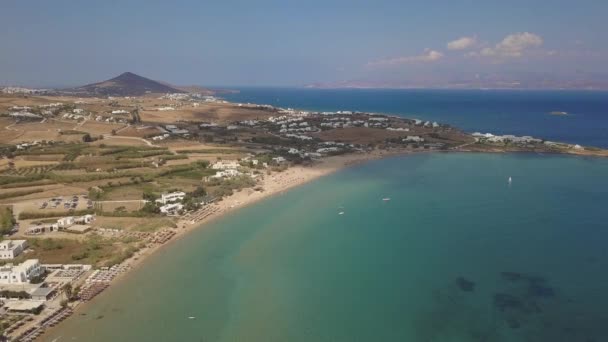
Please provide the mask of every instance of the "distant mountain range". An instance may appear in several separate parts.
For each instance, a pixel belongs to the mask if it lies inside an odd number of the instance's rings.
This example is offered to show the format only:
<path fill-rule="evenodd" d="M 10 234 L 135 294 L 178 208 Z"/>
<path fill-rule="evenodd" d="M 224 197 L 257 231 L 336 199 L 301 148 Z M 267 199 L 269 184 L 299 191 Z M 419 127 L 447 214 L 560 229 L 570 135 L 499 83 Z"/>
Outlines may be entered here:
<path fill-rule="evenodd" d="M 459 89 L 555 89 L 608 90 L 608 75 L 601 73 L 579 73 L 568 75 L 557 75 L 548 73 L 518 72 L 505 73 L 463 74 L 453 76 L 449 78 L 443 76 L 429 75 L 419 76 L 397 81 L 365 80 L 348 80 L 335 82 L 317 83 L 306 85 L 307 88 L 331 89 L 344 88 L 360 89 L 379 88 L 409 89 L 418 88 Z"/>

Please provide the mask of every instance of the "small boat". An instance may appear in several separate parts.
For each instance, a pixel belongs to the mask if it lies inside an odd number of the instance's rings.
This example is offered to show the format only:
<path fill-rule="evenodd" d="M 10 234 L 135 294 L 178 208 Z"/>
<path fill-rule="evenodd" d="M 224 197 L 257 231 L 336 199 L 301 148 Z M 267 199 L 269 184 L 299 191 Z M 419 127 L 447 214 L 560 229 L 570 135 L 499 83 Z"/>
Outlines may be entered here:
<path fill-rule="evenodd" d="M 392 199 L 390 198 L 386 197 L 388 198 L 384 198 L 381 200 L 385 201 L 389 201 Z"/>
<path fill-rule="evenodd" d="M 511 184 L 512 182 L 512 177 L 509 177 L 508 179 L 508 183 Z"/>
<path fill-rule="evenodd" d="M 342 211 L 337 214 L 342 215 L 344 214 L 344 211 Z"/>
<path fill-rule="evenodd" d="M 190 319 L 194 319 L 197 317 L 193 316 L 189 316 L 188 318 Z"/>

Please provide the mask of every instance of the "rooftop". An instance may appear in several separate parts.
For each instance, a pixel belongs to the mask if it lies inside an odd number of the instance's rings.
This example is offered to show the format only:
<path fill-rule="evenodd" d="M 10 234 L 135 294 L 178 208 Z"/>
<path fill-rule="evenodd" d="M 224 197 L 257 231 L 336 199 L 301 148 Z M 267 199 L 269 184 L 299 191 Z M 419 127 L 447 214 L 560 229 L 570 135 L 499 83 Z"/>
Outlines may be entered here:
<path fill-rule="evenodd" d="M 19 300 L 14 300 L 16 301 L 8 300 L 10 301 L 6 301 L 4 307 L 12 311 L 26 311 L 33 310 L 38 308 L 44 304 L 44 301 Z"/>

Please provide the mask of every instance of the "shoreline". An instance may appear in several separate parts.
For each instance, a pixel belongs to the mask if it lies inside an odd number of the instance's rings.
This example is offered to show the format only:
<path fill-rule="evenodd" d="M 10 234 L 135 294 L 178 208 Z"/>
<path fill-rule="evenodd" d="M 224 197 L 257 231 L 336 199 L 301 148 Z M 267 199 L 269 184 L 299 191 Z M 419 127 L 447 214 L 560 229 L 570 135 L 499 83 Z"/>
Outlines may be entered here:
<path fill-rule="evenodd" d="M 372 161 L 387 158 L 413 154 L 434 152 L 445 153 L 455 152 L 462 153 L 486 153 L 490 154 L 503 153 L 527 153 L 570 156 L 571 157 L 596 157 L 603 158 L 603 155 L 587 155 L 575 153 L 541 153 L 530 151 L 505 151 L 496 150 L 480 151 L 458 150 L 438 151 L 398 149 L 400 150 L 375 150 L 371 152 L 333 156 L 325 158 L 309 166 L 294 166 L 282 172 L 275 172 L 270 175 L 266 175 L 256 187 L 262 187 L 264 191 L 257 191 L 252 188 L 246 188 L 234 193 L 219 202 L 209 205 L 217 209 L 207 216 L 199 220 L 181 219 L 177 221 L 177 228 L 173 228 L 176 234 L 165 243 L 151 246 L 139 251 L 132 257 L 120 264 L 128 266 L 128 271 L 117 275 L 110 283 L 109 288 L 87 302 L 77 302 L 70 307 L 74 314 L 81 314 L 86 311 L 88 307 L 108 294 L 111 288 L 126 280 L 134 271 L 144 265 L 150 258 L 161 250 L 169 247 L 195 230 L 203 229 L 209 224 L 227 215 L 266 199 L 270 198 L 352 166 L 358 165 Z M 40 340 L 49 333 L 58 330 L 61 324 L 48 328 L 39 336 Z"/>
<path fill-rule="evenodd" d="M 257 191 L 251 188 L 242 189 L 216 203 L 209 205 L 215 208 L 209 215 L 199 220 L 181 219 L 177 221 L 177 228 L 174 228 L 176 234 L 166 243 L 153 245 L 137 252 L 134 256 L 124 261 L 120 265 L 128 266 L 128 271 L 118 275 L 110 282 L 110 286 L 89 301 L 77 302 L 69 307 L 73 310 L 73 315 L 80 314 L 86 311 L 89 306 L 102 299 L 115 286 L 127 279 L 136 270 L 141 267 L 154 255 L 165 248 L 169 248 L 176 242 L 195 230 L 203 229 L 209 224 L 229 214 L 237 212 L 239 208 L 244 208 L 261 201 L 286 192 L 349 167 L 375 160 L 423 152 L 424 151 L 401 150 L 389 151 L 375 150 L 371 152 L 333 156 L 325 158 L 309 166 L 293 166 L 282 172 L 275 172 L 270 175 L 266 175 L 256 187 L 262 187 L 264 191 Z M 49 333 L 60 329 L 61 323 L 56 326 L 48 328 L 35 340 L 41 340 Z"/>
<path fill-rule="evenodd" d="M 352 166 L 371 161 L 399 155 L 406 155 L 415 152 L 406 150 L 397 152 L 377 151 L 328 157 L 311 166 L 295 166 L 281 172 L 274 172 L 270 176 L 266 175 L 256 187 L 262 187 L 264 191 L 257 191 L 251 188 L 246 188 L 238 191 L 216 203 L 209 205 L 216 210 L 201 220 L 181 219 L 177 221 L 176 233 L 170 240 L 163 244 L 155 245 L 137 253 L 124 262 L 130 266 L 130 271 L 119 275 L 113 280 L 112 286 L 123 280 L 133 270 L 144 264 L 150 256 L 162 249 L 168 247 L 194 230 L 203 229 L 207 225 L 227 215 L 266 199 L 270 198 Z M 83 302 L 79 307 L 88 302 Z"/>

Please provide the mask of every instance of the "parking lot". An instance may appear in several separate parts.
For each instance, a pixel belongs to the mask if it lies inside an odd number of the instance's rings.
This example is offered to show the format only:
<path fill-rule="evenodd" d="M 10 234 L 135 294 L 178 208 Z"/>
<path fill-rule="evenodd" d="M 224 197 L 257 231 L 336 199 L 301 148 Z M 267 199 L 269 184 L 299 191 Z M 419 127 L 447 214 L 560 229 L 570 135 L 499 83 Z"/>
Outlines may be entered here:
<path fill-rule="evenodd" d="M 89 209 L 93 209 L 93 202 L 89 199 L 87 195 L 75 195 L 73 196 L 68 196 L 66 197 L 62 196 L 51 198 L 50 200 L 41 202 L 39 208 L 39 209 L 43 210 L 47 209 L 50 210 L 55 209 L 59 209 L 71 211 L 72 210 Z"/>

